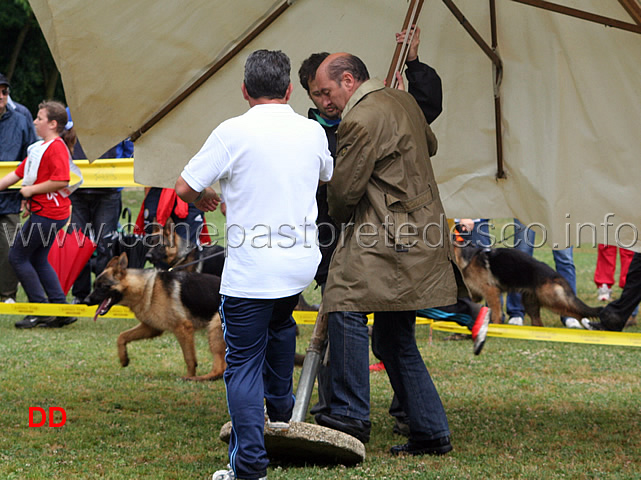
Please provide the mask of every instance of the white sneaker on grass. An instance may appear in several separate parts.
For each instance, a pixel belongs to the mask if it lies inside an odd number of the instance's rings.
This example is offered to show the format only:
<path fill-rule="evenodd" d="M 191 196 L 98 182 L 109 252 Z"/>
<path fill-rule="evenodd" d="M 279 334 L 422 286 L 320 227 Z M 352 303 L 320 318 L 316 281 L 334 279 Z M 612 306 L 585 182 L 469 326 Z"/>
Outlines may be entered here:
<path fill-rule="evenodd" d="M 226 470 L 220 470 L 215 472 L 212 476 L 212 480 L 236 480 L 235 474 L 234 474 L 233 470 L 229 469 L 224 469 Z"/>
<path fill-rule="evenodd" d="M 512 317 L 508 320 L 508 324 L 512 325 L 523 326 L 524 322 L 522 317 Z"/>
<path fill-rule="evenodd" d="M 593 330 L 595 329 L 590 320 L 591 319 L 586 318 L 582 318 L 581 320 L 581 324 L 583 328 L 589 330 Z"/>
<path fill-rule="evenodd" d="M 215 472 L 212 477 L 212 480 L 237 480 L 233 470 L 230 469 L 226 470 L 228 469 L 224 470 L 220 470 Z M 262 477 L 257 480 L 267 480 L 266 476 Z M 242 479 L 237 479 L 240 480 Z"/>
<path fill-rule="evenodd" d="M 571 317 L 567 317 L 564 324 L 566 328 L 580 329 L 584 328 L 582 324 L 575 318 Z"/>
<path fill-rule="evenodd" d="M 265 404 L 264 410 L 265 424 L 265 430 L 279 431 L 283 432 L 288 431 L 290 427 L 290 423 L 287 421 L 271 421 L 267 413 L 267 409 Z"/>
<path fill-rule="evenodd" d="M 611 296 L 612 290 L 607 284 L 603 284 L 597 288 L 597 297 L 598 301 L 607 302 L 611 301 Z"/>

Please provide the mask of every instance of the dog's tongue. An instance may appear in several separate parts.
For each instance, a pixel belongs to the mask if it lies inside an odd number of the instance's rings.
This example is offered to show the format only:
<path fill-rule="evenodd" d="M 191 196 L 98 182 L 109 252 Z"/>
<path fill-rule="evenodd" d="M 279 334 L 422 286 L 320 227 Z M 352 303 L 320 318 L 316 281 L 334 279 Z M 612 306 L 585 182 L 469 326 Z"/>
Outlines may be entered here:
<path fill-rule="evenodd" d="M 102 302 L 97 309 L 95 313 L 93 318 L 94 322 L 96 321 L 98 316 L 101 315 L 105 314 L 109 309 L 109 307 L 111 303 L 111 300 L 112 299 L 108 298 L 102 301 Z"/>

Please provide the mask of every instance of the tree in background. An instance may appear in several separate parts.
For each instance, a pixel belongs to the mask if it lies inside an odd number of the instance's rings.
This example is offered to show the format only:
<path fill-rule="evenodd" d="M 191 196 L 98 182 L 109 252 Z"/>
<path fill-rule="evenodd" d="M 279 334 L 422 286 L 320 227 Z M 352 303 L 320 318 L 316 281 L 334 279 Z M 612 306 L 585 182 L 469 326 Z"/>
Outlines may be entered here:
<path fill-rule="evenodd" d="M 11 83 L 11 95 L 13 99 L 23 104 L 35 115 L 39 103 L 45 99 L 55 99 L 65 102 L 65 97 L 60 75 L 37 21 L 27 0 L 3 0 L 0 11 L 0 72 L 6 75 Z"/>

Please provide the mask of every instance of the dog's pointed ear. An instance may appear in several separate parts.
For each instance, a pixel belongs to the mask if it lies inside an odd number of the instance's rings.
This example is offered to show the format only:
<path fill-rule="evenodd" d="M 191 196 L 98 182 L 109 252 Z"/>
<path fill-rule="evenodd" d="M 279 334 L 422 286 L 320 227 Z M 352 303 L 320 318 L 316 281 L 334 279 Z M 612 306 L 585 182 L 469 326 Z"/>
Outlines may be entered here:
<path fill-rule="evenodd" d="M 150 224 L 152 225 L 151 229 L 151 233 L 152 235 L 157 234 L 161 234 L 162 232 L 162 226 L 157 223 L 154 218 L 154 221 Z"/>
<path fill-rule="evenodd" d="M 177 236 L 176 225 L 171 216 L 167 221 L 164 227 L 163 236 L 165 240 L 167 246 L 173 248 L 176 244 L 175 236 Z"/>
<path fill-rule="evenodd" d="M 105 269 L 110 268 L 116 268 L 119 260 L 119 256 L 115 256 L 110 259 L 105 268 Z"/>
<path fill-rule="evenodd" d="M 127 268 L 128 264 L 128 258 L 126 252 L 122 252 L 118 258 L 118 267 L 120 270 L 124 270 Z"/>
<path fill-rule="evenodd" d="M 171 235 L 175 229 L 175 224 L 172 218 L 170 216 L 165 223 L 163 233 L 167 236 Z"/>

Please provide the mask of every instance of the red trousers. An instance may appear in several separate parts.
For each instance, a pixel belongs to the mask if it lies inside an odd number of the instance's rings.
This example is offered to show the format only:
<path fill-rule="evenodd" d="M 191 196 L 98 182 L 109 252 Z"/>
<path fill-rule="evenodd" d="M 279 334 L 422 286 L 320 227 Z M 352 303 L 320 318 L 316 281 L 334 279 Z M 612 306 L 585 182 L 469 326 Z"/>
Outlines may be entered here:
<path fill-rule="evenodd" d="M 633 251 L 618 247 L 609 245 L 599 244 L 596 268 L 594 276 L 594 282 L 598 287 L 605 283 L 608 287 L 612 287 L 615 282 L 614 277 L 616 269 L 616 264 L 617 250 L 619 251 L 620 261 L 619 287 L 623 288 L 625 286 L 626 278 L 630 263 L 634 254 Z"/>

